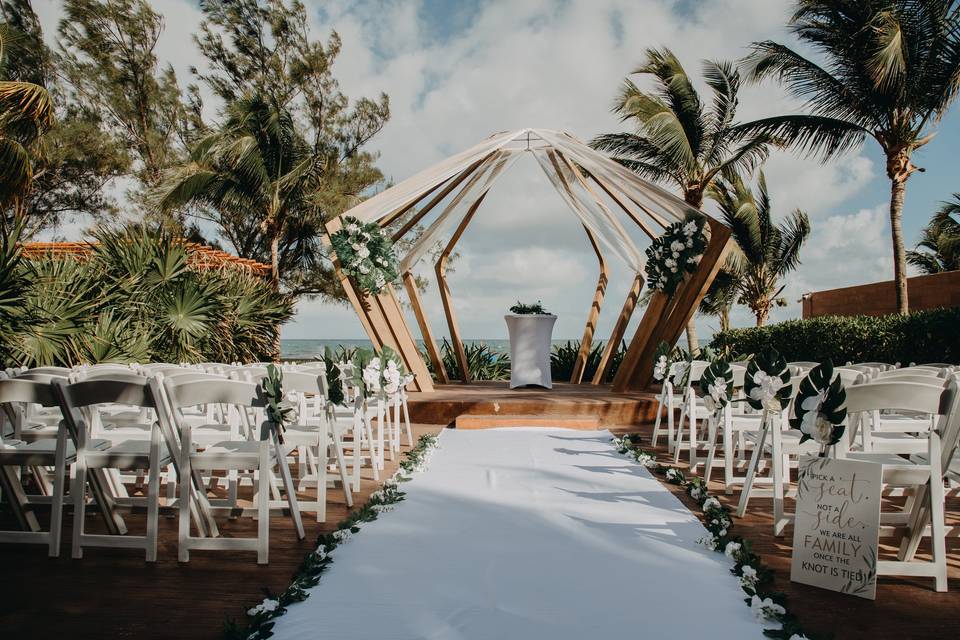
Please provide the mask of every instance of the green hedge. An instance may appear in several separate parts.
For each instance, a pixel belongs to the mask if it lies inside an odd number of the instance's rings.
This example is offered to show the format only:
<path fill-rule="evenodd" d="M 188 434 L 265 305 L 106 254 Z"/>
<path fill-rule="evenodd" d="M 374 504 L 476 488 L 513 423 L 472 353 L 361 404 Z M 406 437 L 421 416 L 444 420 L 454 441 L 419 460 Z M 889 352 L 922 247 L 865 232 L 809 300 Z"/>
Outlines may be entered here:
<path fill-rule="evenodd" d="M 960 362 L 960 307 L 915 312 L 908 315 L 868 316 L 826 316 L 801 320 L 791 320 L 763 327 L 730 330 L 715 335 L 709 346 L 719 351 L 729 350 L 733 357 L 743 357 L 773 345 L 788 361 L 821 361 L 831 358 L 835 364 L 874 361 L 893 363 Z"/>

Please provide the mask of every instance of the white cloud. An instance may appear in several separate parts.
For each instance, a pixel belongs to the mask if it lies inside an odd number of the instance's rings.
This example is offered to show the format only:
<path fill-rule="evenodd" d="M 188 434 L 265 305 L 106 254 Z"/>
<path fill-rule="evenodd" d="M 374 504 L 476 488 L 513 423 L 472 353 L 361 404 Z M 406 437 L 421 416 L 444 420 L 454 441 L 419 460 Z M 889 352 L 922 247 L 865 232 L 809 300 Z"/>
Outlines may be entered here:
<path fill-rule="evenodd" d="M 397 182 L 497 131 L 528 126 L 565 129 L 583 139 L 620 126 L 608 108 L 622 80 L 640 60 L 646 47 L 670 46 L 693 73 L 703 58 L 735 59 L 745 55 L 748 42 L 765 38 L 784 39 L 790 0 L 706 0 L 698 3 L 657 0 L 499 0 L 481 3 L 452 33 L 438 33 L 436 15 L 427 23 L 423 3 L 398 0 L 307 2 L 314 20 L 313 37 L 324 38 L 335 28 L 345 43 L 334 73 L 351 98 L 388 93 L 393 117 L 372 147 L 381 153 L 380 167 Z M 516 299 L 557 299 L 553 304 L 563 315 L 556 335 L 578 338 L 595 283 L 596 262 L 581 230 L 535 164 L 519 161 L 493 190 L 461 244 L 464 255 L 452 279 L 465 336 L 503 336 L 502 312 Z M 854 154 L 827 166 L 780 153 L 768 163 L 767 172 L 776 212 L 802 208 L 811 216 L 814 230 L 800 270 L 792 277 L 788 295 L 796 298 L 804 288 L 825 288 L 848 278 L 850 282 L 878 279 L 888 270 L 888 244 L 881 208 L 852 214 L 842 208 L 878 171 L 864 154 Z M 173 62 L 182 80 L 187 66 L 200 62 L 191 38 L 199 17 L 192 1 L 166 0 L 153 4 L 165 13 L 167 29 L 157 53 Z M 284 332 L 299 337 L 341 337 L 358 335 L 348 309 L 303 300 L 298 317 Z M 756 117 L 795 106 L 776 86 L 746 88 L 741 100 L 741 117 Z M 606 334 L 632 276 L 616 265 L 599 333 Z M 57 2 L 34 0 L 46 23 L 55 20 Z M 437 294 L 431 292 L 426 300 L 431 317 L 442 318 Z M 775 315 L 799 314 L 793 305 Z M 830 251 L 823 247 L 841 241 L 846 243 Z M 717 323 L 704 318 L 701 331 Z"/>

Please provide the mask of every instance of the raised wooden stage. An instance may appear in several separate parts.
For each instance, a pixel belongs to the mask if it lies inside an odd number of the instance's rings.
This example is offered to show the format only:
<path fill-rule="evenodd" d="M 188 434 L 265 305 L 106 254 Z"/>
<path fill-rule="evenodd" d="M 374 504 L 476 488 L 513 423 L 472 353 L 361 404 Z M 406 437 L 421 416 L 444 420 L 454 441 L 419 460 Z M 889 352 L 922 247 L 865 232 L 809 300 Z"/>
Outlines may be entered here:
<path fill-rule="evenodd" d="M 564 426 L 562 422 L 570 422 L 571 428 L 587 428 L 585 420 L 598 422 L 594 427 L 631 426 L 649 422 L 654 419 L 657 405 L 655 394 L 646 392 L 614 393 L 609 385 L 555 383 L 552 390 L 531 387 L 510 390 L 507 381 L 440 385 L 431 393 L 410 393 L 409 405 L 412 422 L 424 424 L 455 425 L 459 416 L 471 416 L 469 429 L 486 422 L 488 426 L 537 426 L 533 424 L 524 425 L 524 418 L 541 418 L 548 415 L 553 421 L 552 426 Z M 485 422 L 480 417 L 491 418 Z"/>

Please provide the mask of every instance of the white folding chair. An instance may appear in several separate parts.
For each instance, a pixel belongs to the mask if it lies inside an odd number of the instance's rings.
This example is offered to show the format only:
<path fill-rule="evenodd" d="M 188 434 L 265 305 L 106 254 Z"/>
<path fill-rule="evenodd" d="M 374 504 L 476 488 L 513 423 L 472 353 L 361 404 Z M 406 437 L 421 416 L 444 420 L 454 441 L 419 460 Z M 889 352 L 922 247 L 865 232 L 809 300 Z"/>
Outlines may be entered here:
<path fill-rule="evenodd" d="M 674 464 L 678 463 L 683 445 L 684 427 L 685 419 L 689 425 L 688 434 L 689 468 L 692 473 L 696 473 L 698 464 L 697 453 L 699 447 L 698 438 L 698 420 L 707 418 L 707 411 L 703 403 L 702 398 L 698 398 L 694 388 L 709 365 L 708 361 L 694 361 L 689 364 L 686 383 L 682 393 L 684 399 L 681 408 L 680 418 L 677 425 L 676 437 L 674 445 Z"/>
<path fill-rule="evenodd" d="M 305 537 L 294 485 L 286 460 L 287 452 L 280 443 L 276 424 L 267 420 L 263 421 L 256 433 L 249 426 L 248 409 L 265 409 L 267 402 L 260 385 L 232 380 L 202 380 L 180 383 L 170 379 L 164 379 L 165 396 L 169 404 L 169 415 L 173 418 L 180 433 L 181 442 L 180 463 L 181 494 L 178 532 L 180 561 L 188 563 L 191 549 L 240 550 L 256 550 L 258 564 L 269 563 L 270 494 L 274 467 L 278 469 L 289 508 L 299 540 Z M 216 471 L 244 470 L 254 472 L 256 511 L 258 522 L 257 538 L 192 537 L 190 531 L 190 515 L 189 510 L 190 478 L 194 470 L 211 474 Z M 180 418 L 182 408 L 209 404 L 222 404 L 234 407 L 254 439 L 226 440 L 211 444 L 201 451 L 195 449 L 192 439 L 192 426 Z"/>

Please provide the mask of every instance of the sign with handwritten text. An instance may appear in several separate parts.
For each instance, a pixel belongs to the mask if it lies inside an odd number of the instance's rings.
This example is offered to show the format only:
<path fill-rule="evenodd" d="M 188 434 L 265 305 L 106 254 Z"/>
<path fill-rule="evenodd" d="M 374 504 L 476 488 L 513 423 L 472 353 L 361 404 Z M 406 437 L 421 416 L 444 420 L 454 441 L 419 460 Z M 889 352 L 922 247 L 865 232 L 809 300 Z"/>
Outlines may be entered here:
<path fill-rule="evenodd" d="M 799 463 L 798 490 L 791 573 L 791 580 L 797 582 L 869 599 L 875 599 L 882 475 L 882 465 L 870 462 L 805 456 Z"/>

